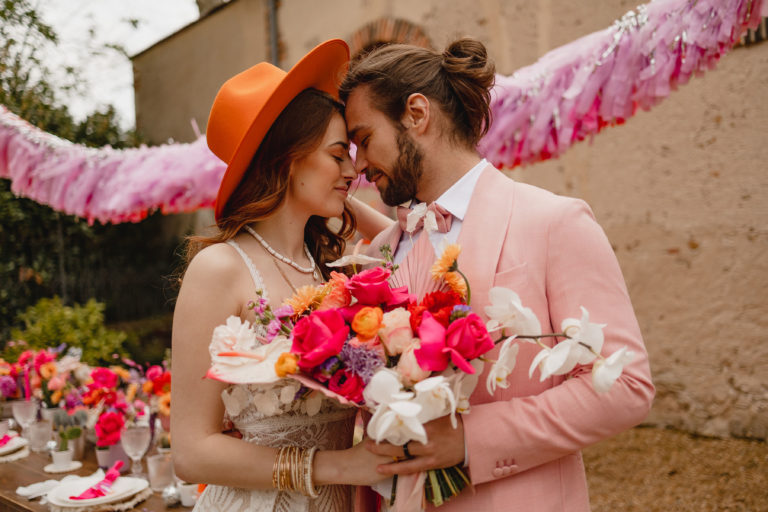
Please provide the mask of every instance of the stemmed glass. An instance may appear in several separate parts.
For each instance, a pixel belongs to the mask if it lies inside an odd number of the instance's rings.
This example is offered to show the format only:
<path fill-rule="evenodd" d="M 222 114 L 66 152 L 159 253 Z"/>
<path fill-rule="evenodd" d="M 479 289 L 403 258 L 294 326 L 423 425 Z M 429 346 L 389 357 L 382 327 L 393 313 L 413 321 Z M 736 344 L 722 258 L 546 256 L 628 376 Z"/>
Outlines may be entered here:
<path fill-rule="evenodd" d="M 142 457 L 149 447 L 151 439 L 151 433 L 148 425 L 133 425 L 125 427 L 121 437 L 121 443 L 123 448 L 127 455 L 131 458 L 132 462 L 131 475 L 135 477 L 141 476 L 143 472 L 141 461 Z"/>
<path fill-rule="evenodd" d="M 22 428 L 22 437 L 29 439 L 28 429 L 35 421 L 37 416 L 38 402 L 34 399 L 30 399 L 28 400 L 20 400 L 12 402 L 12 411 L 14 418 Z"/>

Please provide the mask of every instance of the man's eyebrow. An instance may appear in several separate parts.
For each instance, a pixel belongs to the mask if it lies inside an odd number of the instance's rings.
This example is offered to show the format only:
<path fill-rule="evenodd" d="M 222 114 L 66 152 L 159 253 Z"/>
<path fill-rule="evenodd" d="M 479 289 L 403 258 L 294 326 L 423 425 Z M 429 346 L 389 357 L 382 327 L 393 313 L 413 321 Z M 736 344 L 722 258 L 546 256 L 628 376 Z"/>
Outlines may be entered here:
<path fill-rule="evenodd" d="M 365 128 L 366 127 L 358 125 L 349 130 L 348 132 L 348 136 L 350 140 L 353 140 L 359 131 Z"/>
<path fill-rule="evenodd" d="M 349 143 L 344 141 L 337 141 L 328 145 L 329 148 L 334 146 L 336 145 L 340 145 L 345 151 L 349 150 Z"/>

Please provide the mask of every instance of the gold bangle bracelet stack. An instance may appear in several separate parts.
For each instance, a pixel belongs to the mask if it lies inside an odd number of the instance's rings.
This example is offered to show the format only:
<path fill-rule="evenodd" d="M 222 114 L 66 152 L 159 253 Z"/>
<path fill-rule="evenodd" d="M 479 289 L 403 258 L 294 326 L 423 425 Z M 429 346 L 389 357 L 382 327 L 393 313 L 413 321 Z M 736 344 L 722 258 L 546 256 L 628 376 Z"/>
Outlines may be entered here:
<path fill-rule="evenodd" d="M 274 487 L 281 491 L 297 491 L 312 498 L 316 498 L 320 495 L 313 484 L 313 460 L 318 447 L 306 448 L 301 448 L 294 446 L 280 447 L 274 462 L 272 482 Z"/>

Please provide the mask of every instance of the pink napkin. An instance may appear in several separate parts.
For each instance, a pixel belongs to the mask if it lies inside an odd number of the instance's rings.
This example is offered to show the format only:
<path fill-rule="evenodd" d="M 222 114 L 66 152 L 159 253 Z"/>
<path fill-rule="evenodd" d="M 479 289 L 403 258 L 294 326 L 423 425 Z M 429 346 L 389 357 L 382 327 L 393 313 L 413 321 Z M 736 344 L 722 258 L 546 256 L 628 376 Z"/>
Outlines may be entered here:
<path fill-rule="evenodd" d="M 4 434 L 0 440 L 0 447 L 2 447 L 4 446 L 14 438 L 16 436 L 10 436 L 12 435 Z"/>
<path fill-rule="evenodd" d="M 114 464 L 105 474 L 105 478 L 97 483 L 77 496 L 70 496 L 69 499 L 76 500 L 92 499 L 105 496 L 110 490 L 114 482 L 120 475 L 120 469 L 123 465 L 123 461 L 118 459 Z"/>

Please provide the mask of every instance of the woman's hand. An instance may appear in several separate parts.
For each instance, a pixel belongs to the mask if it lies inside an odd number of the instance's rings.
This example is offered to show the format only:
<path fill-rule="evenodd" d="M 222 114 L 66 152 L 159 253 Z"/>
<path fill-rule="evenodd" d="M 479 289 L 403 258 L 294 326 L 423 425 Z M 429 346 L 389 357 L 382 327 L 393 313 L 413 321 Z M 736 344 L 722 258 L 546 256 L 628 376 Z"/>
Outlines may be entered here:
<path fill-rule="evenodd" d="M 386 479 L 390 477 L 377 471 L 379 465 L 393 462 L 393 458 L 388 456 L 376 455 L 365 448 L 365 440 L 348 449 L 336 451 L 321 451 L 316 454 L 314 464 L 314 479 L 315 485 L 339 484 L 369 486 Z"/>

